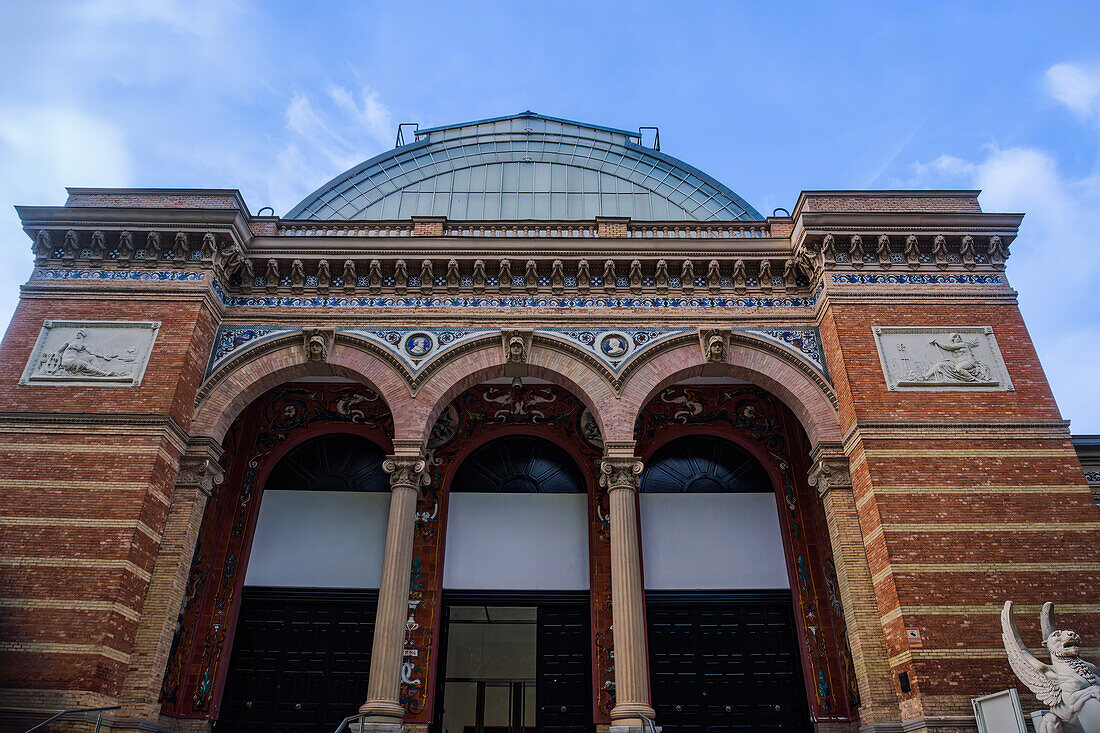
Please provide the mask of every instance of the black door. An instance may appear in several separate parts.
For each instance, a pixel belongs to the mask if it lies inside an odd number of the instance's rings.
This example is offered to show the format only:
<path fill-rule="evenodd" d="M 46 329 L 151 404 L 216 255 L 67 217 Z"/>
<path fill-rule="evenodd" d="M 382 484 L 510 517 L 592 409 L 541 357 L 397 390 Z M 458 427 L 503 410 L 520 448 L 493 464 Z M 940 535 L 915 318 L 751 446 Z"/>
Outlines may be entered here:
<path fill-rule="evenodd" d="M 591 700 L 593 696 L 590 680 L 589 648 L 591 644 L 588 603 L 580 604 L 542 604 L 538 608 L 537 664 L 536 671 L 536 698 L 538 709 L 538 730 L 556 733 L 585 733 L 592 728 Z"/>
<path fill-rule="evenodd" d="M 790 596 L 774 594 L 741 597 L 703 593 L 666 595 L 648 593 L 647 614 L 652 696 L 658 724 L 674 731 L 810 731 L 810 726 Z"/>
<path fill-rule="evenodd" d="M 331 733 L 346 716 L 354 714 L 365 699 L 376 608 L 376 594 L 372 591 L 309 590 L 245 588 L 243 597 L 217 731 L 295 733 Z"/>

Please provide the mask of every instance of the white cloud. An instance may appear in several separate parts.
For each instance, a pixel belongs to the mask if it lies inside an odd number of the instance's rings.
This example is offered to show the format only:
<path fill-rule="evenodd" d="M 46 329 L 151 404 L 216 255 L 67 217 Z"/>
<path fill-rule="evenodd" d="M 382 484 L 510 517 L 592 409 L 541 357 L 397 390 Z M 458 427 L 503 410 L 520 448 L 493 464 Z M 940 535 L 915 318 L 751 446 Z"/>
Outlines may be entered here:
<path fill-rule="evenodd" d="M 262 200 L 283 214 L 306 195 L 334 176 L 374 156 L 391 146 L 395 132 L 390 111 L 374 91 L 362 88 L 357 95 L 345 87 L 331 87 L 324 95 L 295 94 L 286 107 L 286 138 L 281 142 L 278 153 L 257 186 L 266 195 Z"/>
<path fill-rule="evenodd" d="M 948 155 L 912 166 L 913 177 L 901 184 L 919 188 L 963 187 L 981 189 L 981 205 L 986 212 L 1021 212 L 1027 214 L 1012 248 L 1007 274 L 1017 291 L 1028 328 L 1064 416 L 1072 420 L 1074 432 L 1100 432 L 1100 391 L 1096 388 L 1095 365 L 1100 362 L 1100 306 L 1092 293 L 1100 273 L 1100 262 L 1093 254 L 1094 233 L 1100 229 L 1100 190 L 1095 177 L 1075 179 L 1064 176 L 1051 153 L 1037 148 L 987 146 L 982 156 L 972 161 Z"/>
<path fill-rule="evenodd" d="M 115 125 L 77 109 L 66 107 L 8 108 L 0 112 L 0 201 L 5 203 L 0 209 L 0 256 L 4 265 L 0 269 L 0 323 L 6 328 L 19 297 L 19 286 L 26 281 L 32 266 L 29 238 L 23 232 L 18 217 L 11 204 L 56 205 L 65 203 L 65 186 L 124 186 L 132 183 L 130 158 L 124 136 Z"/>
<path fill-rule="evenodd" d="M 1050 67 L 1046 74 L 1047 89 L 1054 98 L 1063 103 L 1079 116 L 1086 117 L 1100 116 L 1100 66 L 1086 67 L 1065 63 Z"/>

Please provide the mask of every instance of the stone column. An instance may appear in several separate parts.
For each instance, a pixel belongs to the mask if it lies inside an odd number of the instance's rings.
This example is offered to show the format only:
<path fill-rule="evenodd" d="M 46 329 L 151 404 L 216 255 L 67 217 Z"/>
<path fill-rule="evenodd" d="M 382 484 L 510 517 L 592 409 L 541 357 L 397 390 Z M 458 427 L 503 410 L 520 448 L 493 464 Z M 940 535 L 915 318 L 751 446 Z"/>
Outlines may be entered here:
<path fill-rule="evenodd" d="M 649 702 L 648 665 L 637 507 L 637 492 L 643 463 L 635 457 L 633 443 L 609 444 L 601 466 L 600 485 L 607 488 L 609 499 L 614 657 L 615 663 L 615 705 L 610 714 L 612 733 L 634 733 L 643 729 L 645 718 L 653 720 L 654 711 Z"/>
<path fill-rule="evenodd" d="M 819 446 L 813 452 L 808 481 L 812 487 L 816 487 L 824 508 L 854 668 L 858 681 L 861 704 L 859 709 L 861 729 L 876 730 L 880 726 L 900 725 L 899 703 L 894 687 L 888 653 L 860 525 L 848 460 L 838 447 L 832 448 Z"/>
<path fill-rule="evenodd" d="M 160 712 L 159 694 L 184 597 L 205 507 L 214 489 L 223 479 L 223 471 L 217 460 L 221 452 L 220 445 L 190 446 L 182 457 L 158 551 L 134 640 L 129 667 L 120 698 L 122 710 L 116 713 L 115 730 L 141 729 L 158 720 Z"/>
<path fill-rule="evenodd" d="M 427 480 L 427 464 L 417 445 L 404 451 L 398 446 L 396 455 L 390 456 L 383 462 L 383 469 L 391 476 L 391 498 L 373 641 L 367 700 L 360 708 L 360 713 L 367 713 L 360 731 L 394 732 L 403 730 L 404 710 L 400 702 L 400 675 L 405 637 L 417 498 L 420 488 Z"/>

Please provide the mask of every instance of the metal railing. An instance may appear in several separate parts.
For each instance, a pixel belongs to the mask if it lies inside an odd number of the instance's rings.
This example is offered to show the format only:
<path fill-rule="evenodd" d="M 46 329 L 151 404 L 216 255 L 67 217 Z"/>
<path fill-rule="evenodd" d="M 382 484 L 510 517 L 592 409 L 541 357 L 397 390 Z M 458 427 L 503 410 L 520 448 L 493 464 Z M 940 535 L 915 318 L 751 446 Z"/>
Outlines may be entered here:
<path fill-rule="evenodd" d="M 100 730 L 104 712 L 118 710 L 122 707 L 118 705 L 106 707 L 82 708 L 65 709 L 54 712 L 51 716 L 28 729 L 26 733 L 41 730 L 50 723 L 63 717 L 73 715 L 84 715 L 90 713 L 99 713 L 96 719 L 95 732 Z M 38 715 L 51 712 L 46 710 L 21 708 L 3 708 L 2 712 L 31 715 Z"/>
<path fill-rule="evenodd" d="M 343 733 L 348 727 L 351 722 L 355 720 L 361 720 L 369 714 L 367 713 L 359 713 L 347 717 L 342 721 L 334 732 L 335 733 Z"/>

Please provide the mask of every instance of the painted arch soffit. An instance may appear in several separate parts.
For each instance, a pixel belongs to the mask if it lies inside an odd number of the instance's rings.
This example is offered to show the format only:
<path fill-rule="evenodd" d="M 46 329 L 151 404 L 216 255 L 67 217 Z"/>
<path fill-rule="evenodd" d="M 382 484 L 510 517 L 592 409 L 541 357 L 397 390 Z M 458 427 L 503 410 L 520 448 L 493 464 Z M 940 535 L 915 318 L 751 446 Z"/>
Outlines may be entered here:
<path fill-rule="evenodd" d="M 648 361 L 668 349 L 697 343 L 698 331 L 693 328 L 620 328 L 612 326 L 596 326 L 588 328 L 562 327 L 535 327 L 532 333 L 532 344 L 562 352 L 576 358 L 605 378 L 615 393 L 619 393 L 634 371 Z M 501 346 L 502 328 L 405 327 L 383 328 L 357 327 L 337 327 L 336 338 L 339 343 L 367 350 L 394 368 L 414 394 L 435 371 L 464 353 L 483 348 Z M 241 365 L 275 349 L 302 343 L 302 329 L 254 325 L 224 325 L 219 328 L 197 402 L 201 402 L 219 382 Z M 786 360 L 805 374 L 834 401 L 818 330 L 812 327 L 735 328 L 729 332 L 736 343 L 766 350 Z"/>

